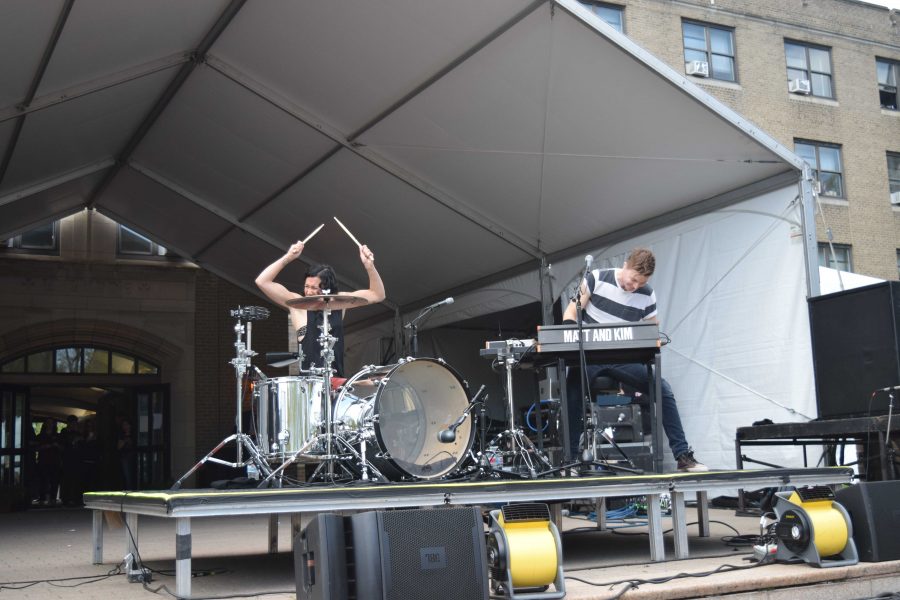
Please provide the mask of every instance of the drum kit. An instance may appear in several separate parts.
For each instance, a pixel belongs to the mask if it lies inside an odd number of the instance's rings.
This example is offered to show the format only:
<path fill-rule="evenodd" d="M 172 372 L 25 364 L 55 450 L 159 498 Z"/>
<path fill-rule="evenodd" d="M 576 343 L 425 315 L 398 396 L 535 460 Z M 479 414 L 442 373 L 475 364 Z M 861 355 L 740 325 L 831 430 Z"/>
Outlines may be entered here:
<path fill-rule="evenodd" d="M 237 356 L 231 362 L 236 372 L 238 401 L 235 433 L 225 438 L 172 486 L 174 490 L 206 462 L 247 469 L 248 477 L 258 487 L 282 487 L 287 485 L 286 468 L 297 461 L 319 463 L 307 482 L 319 482 L 432 480 L 462 475 L 464 462 L 471 457 L 476 430 L 469 416 L 473 407 L 483 405 L 476 396 L 470 400 L 465 380 L 441 359 L 410 357 L 389 365 L 369 365 L 333 388 L 332 367 L 336 339 L 329 329 L 329 312 L 366 302 L 357 296 L 321 294 L 289 300 L 289 304 L 305 310 L 322 310 L 324 314 L 319 337 L 324 365 L 301 368 L 298 375 L 267 378 L 250 363 L 256 353 L 249 348 L 253 320 L 268 317 L 268 311 L 255 307 L 234 310 Z M 260 377 L 251 383 L 253 387 L 249 433 L 245 433 L 241 405 L 252 368 Z M 216 452 L 233 441 L 237 447 L 235 461 L 217 459 Z M 290 355 L 297 364 L 303 367 L 303 351 Z"/>

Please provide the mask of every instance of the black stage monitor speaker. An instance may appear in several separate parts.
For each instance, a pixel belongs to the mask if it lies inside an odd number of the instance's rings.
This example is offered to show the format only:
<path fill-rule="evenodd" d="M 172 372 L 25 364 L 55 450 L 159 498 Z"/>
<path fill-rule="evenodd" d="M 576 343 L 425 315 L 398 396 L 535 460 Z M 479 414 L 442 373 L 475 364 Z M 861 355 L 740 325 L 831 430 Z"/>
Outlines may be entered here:
<path fill-rule="evenodd" d="M 808 299 L 819 418 L 825 419 L 886 414 L 889 401 L 888 394 L 873 391 L 900 384 L 900 282 L 891 281 Z"/>
<path fill-rule="evenodd" d="M 330 514 L 320 515 L 299 535 L 295 544 L 295 575 L 298 600 L 488 600 L 489 592 L 484 525 L 478 507 L 366 512 L 344 517 Z"/>
<path fill-rule="evenodd" d="M 841 489 L 836 494 L 835 500 L 844 507 L 849 514 L 852 522 L 853 537 L 857 547 L 860 561 L 873 562 L 896 560 L 900 559 L 900 488 L 900 479 L 891 481 L 863 482 Z"/>
<path fill-rule="evenodd" d="M 426 599 L 431 600 L 488 600 L 488 578 L 484 527 L 480 510 L 474 507 L 360 513 L 351 517 L 352 525 L 357 587 L 366 591 L 366 598 L 392 600 Z"/>
<path fill-rule="evenodd" d="M 348 600 L 346 552 L 344 518 L 334 514 L 318 514 L 296 538 L 294 554 L 295 579 L 298 599 L 315 600 Z"/>

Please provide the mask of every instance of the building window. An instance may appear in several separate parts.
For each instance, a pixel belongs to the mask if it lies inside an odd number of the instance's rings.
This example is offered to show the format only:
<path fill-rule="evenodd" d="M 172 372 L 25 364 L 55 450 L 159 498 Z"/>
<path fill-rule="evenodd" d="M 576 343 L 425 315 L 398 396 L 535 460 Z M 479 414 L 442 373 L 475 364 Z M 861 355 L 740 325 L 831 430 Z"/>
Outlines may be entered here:
<path fill-rule="evenodd" d="M 58 255 L 59 249 L 58 221 L 54 221 L 35 228 L 13 238 L 9 238 L 0 246 L 4 249 L 19 252 L 24 252 L 38 254 L 47 254 Z"/>
<path fill-rule="evenodd" d="M 828 98 L 835 98 L 832 82 L 832 72 L 829 48 L 810 45 L 792 41 L 785 41 L 785 49 L 787 69 L 787 78 L 790 91 Z"/>
<path fill-rule="evenodd" d="M 117 254 L 121 256 L 133 257 L 137 256 L 144 257 L 164 257 L 173 255 L 166 248 L 128 228 L 122 225 L 118 225 L 118 231 Z"/>
<path fill-rule="evenodd" d="M 900 206 L 900 153 L 895 153 L 887 152 L 888 179 L 889 185 L 890 201 L 893 206 Z"/>
<path fill-rule="evenodd" d="M 877 77 L 881 109 L 898 110 L 898 81 L 900 81 L 900 62 L 887 59 L 877 58 L 876 61 Z"/>
<path fill-rule="evenodd" d="M 116 375 L 120 374 L 159 375 L 159 367 L 139 357 L 103 348 L 85 347 L 62 347 L 34 352 L 27 355 L 14 358 L 0 365 L 0 373 L 65 374 L 87 374 Z"/>
<path fill-rule="evenodd" d="M 591 10 L 596 14 L 605 22 L 621 33 L 624 33 L 624 7 L 616 5 L 599 2 L 593 2 L 586 0 L 580 0 L 582 4 Z"/>
<path fill-rule="evenodd" d="M 715 79 L 730 81 L 736 81 L 734 34 L 732 29 L 685 21 L 682 25 L 683 33 L 684 54 L 687 74 L 703 76 L 708 76 Z M 698 64 L 706 63 L 706 69 L 698 71 Z"/>
<path fill-rule="evenodd" d="M 818 243 L 818 265 L 827 267 L 846 272 L 852 272 L 852 259 L 851 246 L 843 244 L 830 244 L 826 242 Z"/>
<path fill-rule="evenodd" d="M 841 198 L 845 197 L 843 182 L 841 150 L 841 146 L 807 141 L 795 141 L 795 153 L 807 162 L 813 169 L 820 186 L 819 193 L 822 196 Z"/>

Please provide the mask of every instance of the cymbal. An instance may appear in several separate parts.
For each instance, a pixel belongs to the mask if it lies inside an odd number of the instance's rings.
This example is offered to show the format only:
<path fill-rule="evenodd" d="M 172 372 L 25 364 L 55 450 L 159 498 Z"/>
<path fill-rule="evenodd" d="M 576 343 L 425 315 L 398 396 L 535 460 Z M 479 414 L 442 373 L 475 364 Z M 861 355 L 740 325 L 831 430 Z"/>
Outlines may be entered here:
<path fill-rule="evenodd" d="M 286 304 L 291 307 L 306 310 L 318 311 L 327 308 L 331 310 L 338 310 L 365 305 L 369 302 L 364 298 L 352 295 L 328 294 L 312 295 L 286 300 Z"/>

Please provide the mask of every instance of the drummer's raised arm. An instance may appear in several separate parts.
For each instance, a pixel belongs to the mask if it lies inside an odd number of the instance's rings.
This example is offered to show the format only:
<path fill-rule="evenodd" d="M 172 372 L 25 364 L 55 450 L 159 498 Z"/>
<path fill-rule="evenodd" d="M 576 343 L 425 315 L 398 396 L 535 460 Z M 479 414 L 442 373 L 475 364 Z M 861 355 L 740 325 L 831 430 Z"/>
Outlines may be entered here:
<path fill-rule="evenodd" d="M 292 292 L 282 285 L 274 281 L 283 268 L 298 258 L 304 249 L 304 242 L 298 241 L 289 248 L 285 255 L 266 267 L 257 277 L 255 281 L 258 288 L 271 300 L 284 308 L 289 309 L 286 303 L 287 300 L 295 298 L 301 297 L 301 294 Z"/>
<path fill-rule="evenodd" d="M 385 298 L 385 292 L 384 285 L 374 263 L 374 255 L 367 245 L 362 245 L 359 247 L 360 259 L 367 272 L 369 280 L 369 288 L 365 290 L 358 290 L 351 293 L 353 295 L 365 298 L 370 303 L 381 303 Z"/>

